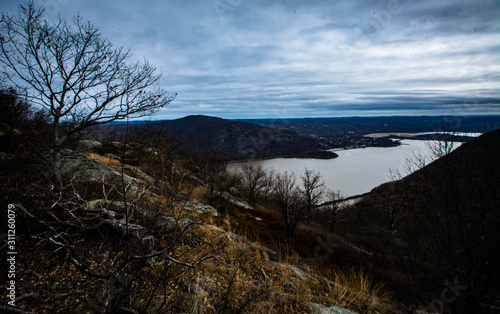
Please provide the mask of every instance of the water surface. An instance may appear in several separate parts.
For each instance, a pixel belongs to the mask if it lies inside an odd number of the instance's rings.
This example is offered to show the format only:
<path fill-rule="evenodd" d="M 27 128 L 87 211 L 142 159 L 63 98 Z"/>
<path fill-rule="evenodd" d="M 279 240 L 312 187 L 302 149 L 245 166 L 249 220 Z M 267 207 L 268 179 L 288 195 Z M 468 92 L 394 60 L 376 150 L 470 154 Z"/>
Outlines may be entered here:
<path fill-rule="evenodd" d="M 265 168 L 271 168 L 281 172 L 286 171 L 290 172 L 293 171 L 297 176 L 298 182 L 306 167 L 320 172 L 324 180 L 326 187 L 332 190 L 339 190 L 343 196 L 352 196 L 368 192 L 375 187 L 391 180 L 391 170 L 393 174 L 399 172 L 405 176 L 407 173 L 407 161 L 413 154 L 418 153 L 428 155 L 429 149 L 427 145 L 428 141 L 414 140 L 402 140 L 402 145 L 397 147 L 381 148 L 377 147 L 343 150 L 335 150 L 339 157 L 331 160 L 311 159 L 279 158 L 264 160 L 230 164 L 228 170 L 235 170 L 241 168 L 242 165 L 247 164 L 261 165 Z"/>

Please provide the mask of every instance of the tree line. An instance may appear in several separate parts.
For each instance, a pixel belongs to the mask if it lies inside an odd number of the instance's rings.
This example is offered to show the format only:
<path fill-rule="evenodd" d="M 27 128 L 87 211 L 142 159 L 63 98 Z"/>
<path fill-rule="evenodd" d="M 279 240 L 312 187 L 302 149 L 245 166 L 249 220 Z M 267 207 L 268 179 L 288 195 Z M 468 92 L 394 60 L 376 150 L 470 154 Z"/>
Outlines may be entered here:
<path fill-rule="evenodd" d="M 294 234 L 298 226 L 302 222 L 311 223 L 313 220 L 320 221 L 327 224 L 332 233 L 345 204 L 339 200 L 343 199 L 339 191 L 327 189 L 319 171 L 306 168 L 299 178 L 294 172 L 278 172 L 273 169 L 266 169 L 261 165 L 247 164 L 242 166 L 238 174 L 239 182 L 239 187 L 243 196 L 247 199 L 250 205 L 254 207 L 258 204 L 277 210 L 280 214 L 285 227 L 286 240 L 289 245 L 292 244 Z M 326 202 L 326 205 L 322 206 L 319 205 Z"/>

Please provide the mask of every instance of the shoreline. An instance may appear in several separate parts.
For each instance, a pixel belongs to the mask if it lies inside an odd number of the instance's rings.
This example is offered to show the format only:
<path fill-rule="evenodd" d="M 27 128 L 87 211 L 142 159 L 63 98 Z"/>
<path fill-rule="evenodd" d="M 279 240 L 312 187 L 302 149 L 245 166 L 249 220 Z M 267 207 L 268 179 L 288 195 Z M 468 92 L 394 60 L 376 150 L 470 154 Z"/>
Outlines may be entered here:
<path fill-rule="evenodd" d="M 322 151 L 316 151 L 299 154 L 295 155 L 273 156 L 259 158 L 249 159 L 233 160 L 227 161 L 227 164 L 232 164 L 246 162 L 250 162 L 267 160 L 280 158 L 287 159 L 312 159 L 329 160 L 334 159 L 340 157 L 335 152 L 328 150 Z"/>

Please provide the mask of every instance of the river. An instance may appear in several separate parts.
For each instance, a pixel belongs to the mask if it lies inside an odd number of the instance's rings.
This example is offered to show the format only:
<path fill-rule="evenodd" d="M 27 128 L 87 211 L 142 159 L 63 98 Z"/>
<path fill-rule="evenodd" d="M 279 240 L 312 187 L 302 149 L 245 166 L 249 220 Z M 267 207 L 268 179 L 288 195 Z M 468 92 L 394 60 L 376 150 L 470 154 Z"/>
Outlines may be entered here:
<path fill-rule="evenodd" d="M 403 175 L 407 175 L 407 161 L 414 153 L 420 153 L 428 156 L 429 148 L 425 141 L 417 140 L 402 140 L 400 146 L 386 148 L 374 147 L 344 150 L 335 150 L 339 157 L 331 160 L 311 159 L 279 158 L 231 164 L 227 167 L 230 171 L 234 171 L 238 169 L 243 165 L 248 164 L 260 165 L 268 169 L 272 168 L 280 172 L 288 171 L 293 172 L 297 175 L 298 183 L 300 182 L 300 177 L 304 172 L 305 168 L 312 169 L 320 172 L 327 188 L 331 190 L 338 190 L 345 197 L 361 194 L 368 192 L 375 187 L 391 180 L 391 171 L 394 175 L 398 172 Z"/>

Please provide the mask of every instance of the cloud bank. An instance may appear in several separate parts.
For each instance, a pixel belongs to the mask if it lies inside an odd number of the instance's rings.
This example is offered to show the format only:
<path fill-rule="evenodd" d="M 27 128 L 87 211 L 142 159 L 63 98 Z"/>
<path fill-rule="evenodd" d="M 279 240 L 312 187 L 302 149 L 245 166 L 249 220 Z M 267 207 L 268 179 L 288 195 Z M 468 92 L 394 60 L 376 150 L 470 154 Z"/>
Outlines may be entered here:
<path fill-rule="evenodd" d="M 271 118 L 392 115 L 451 115 L 500 114 L 500 2 L 493 0 L 386 0 L 382 1 L 362 0 L 355 1 L 285 0 L 174 0 L 168 1 L 36 0 L 35 4 L 47 6 L 47 17 L 59 14 L 68 19 L 77 14 L 99 26 L 104 36 L 118 46 L 131 47 L 135 59 L 147 58 L 163 75 L 162 85 L 165 89 L 180 94 L 171 105 L 156 115 L 155 119 L 170 119 L 192 114 L 203 114 L 228 118 Z M 4 12 L 15 13 L 21 1 L 0 0 Z"/>

